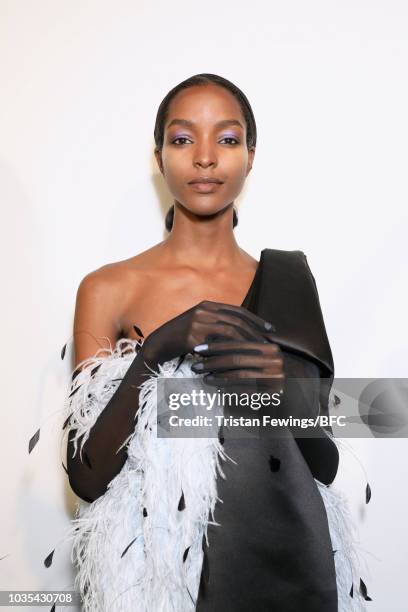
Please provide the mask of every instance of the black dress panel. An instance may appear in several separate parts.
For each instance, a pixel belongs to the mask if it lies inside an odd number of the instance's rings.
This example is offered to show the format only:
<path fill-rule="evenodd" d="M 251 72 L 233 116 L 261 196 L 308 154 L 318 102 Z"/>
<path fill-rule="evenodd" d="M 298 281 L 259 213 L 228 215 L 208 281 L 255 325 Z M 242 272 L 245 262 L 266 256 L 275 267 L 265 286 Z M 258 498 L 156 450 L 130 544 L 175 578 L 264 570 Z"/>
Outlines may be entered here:
<path fill-rule="evenodd" d="M 226 460 L 222 465 L 227 479 L 217 478 L 218 495 L 222 502 L 217 502 L 214 517 L 218 525 L 208 525 L 209 546 L 203 541 L 204 557 L 196 612 L 338 612 L 335 566 L 325 507 L 310 466 L 314 466 L 323 481 L 326 467 L 329 482 L 334 478 L 338 465 L 338 454 L 334 442 L 328 439 L 317 438 L 301 445 L 292 435 L 250 437 L 244 434 L 241 438 L 235 426 L 233 435 L 224 427 L 221 434 L 226 453 L 237 463 Z M 274 324 L 276 328 L 276 341 L 280 344 L 290 376 L 305 376 L 306 371 L 322 378 L 320 388 L 312 397 L 300 396 L 300 405 L 312 410 L 320 412 L 327 415 L 327 400 L 334 374 L 333 360 L 322 316 L 315 282 L 302 252 L 263 249 L 256 276 L 243 304 L 249 310 Z"/>

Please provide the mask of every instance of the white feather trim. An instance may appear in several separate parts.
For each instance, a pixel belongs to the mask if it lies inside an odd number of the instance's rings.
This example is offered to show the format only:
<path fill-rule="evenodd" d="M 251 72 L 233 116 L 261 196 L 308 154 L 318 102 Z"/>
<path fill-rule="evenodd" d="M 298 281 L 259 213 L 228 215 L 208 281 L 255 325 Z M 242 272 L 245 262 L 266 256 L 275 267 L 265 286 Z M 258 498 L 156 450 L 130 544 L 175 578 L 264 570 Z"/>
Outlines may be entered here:
<path fill-rule="evenodd" d="M 360 557 L 357 551 L 359 543 L 357 537 L 357 529 L 350 511 L 347 500 L 343 493 L 331 485 L 327 486 L 315 479 L 316 483 L 321 494 L 325 505 L 331 539 L 335 562 L 338 597 L 338 612 L 364 612 L 366 608 L 365 601 L 359 590 L 360 569 L 361 563 Z M 351 585 L 353 585 L 353 597 L 350 596 Z"/>
<path fill-rule="evenodd" d="M 224 477 L 220 460 L 228 458 L 217 438 L 158 438 L 156 417 L 157 377 L 200 377 L 191 370 L 191 359 L 189 355 L 177 370 L 178 358 L 165 363 L 140 386 L 139 405 L 144 407 L 139 416 L 134 432 L 128 440 L 128 459 L 121 471 L 111 482 L 105 494 L 90 505 L 80 500 L 76 516 L 67 537 L 73 540 L 71 558 L 77 569 L 75 586 L 83 596 L 85 612 L 105 610 L 123 612 L 135 609 L 141 612 L 186 612 L 195 609 L 202 564 L 202 538 L 207 536 L 207 525 L 214 522 L 214 511 L 217 498 L 216 479 L 218 471 Z M 110 356 L 88 360 L 86 366 L 75 379 L 70 390 L 71 397 L 66 412 L 72 414 L 68 429 L 77 429 L 74 440 L 75 453 L 79 437 L 84 434 L 80 450 L 98 416 L 116 389 L 136 353 L 123 354 L 124 343 L 129 347 L 129 340 L 119 341 Z M 183 492 L 185 505 L 184 510 L 177 510 Z M 132 541 L 134 542 L 122 558 L 123 552 Z M 92 377 L 97 365 L 99 369 Z"/>
<path fill-rule="evenodd" d="M 162 377 L 202 377 L 191 370 L 193 356 L 187 355 L 180 367 L 178 358 L 164 363 L 140 386 L 138 419 L 133 433 L 123 444 L 128 446 L 128 458 L 120 473 L 111 481 L 105 494 L 90 504 L 79 499 L 75 516 L 63 541 L 72 541 L 71 558 L 77 570 L 74 587 L 82 594 L 84 612 L 130 612 L 191 612 L 195 610 L 203 559 L 202 539 L 207 537 L 207 524 L 215 524 L 214 512 L 217 499 L 217 472 L 225 479 L 220 461 L 234 460 L 226 454 L 218 438 L 157 438 L 157 378 Z M 80 447 L 80 454 L 91 428 L 113 394 L 134 358 L 138 342 L 122 338 L 111 351 L 103 350 L 104 356 L 96 356 L 81 364 L 83 368 L 71 384 L 66 404 L 66 419 L 71 414 L 67 430 L 76 429 L 74 441 L 75 454 L 78 448 L 78 439 L 84 434 Z M 335 557 L 339 612 L 360 612 L 365 610 L 364 600 L 358 591 L 359 563 L 356 547 L 355 528 L 345 497 L 331 486 L 315 481 L 325 505 Z M 185 505 L 184 510 L 177 510 L 183 492 Z M 354 598 L 349 595 L 352 582 L 354 586 Z"/>

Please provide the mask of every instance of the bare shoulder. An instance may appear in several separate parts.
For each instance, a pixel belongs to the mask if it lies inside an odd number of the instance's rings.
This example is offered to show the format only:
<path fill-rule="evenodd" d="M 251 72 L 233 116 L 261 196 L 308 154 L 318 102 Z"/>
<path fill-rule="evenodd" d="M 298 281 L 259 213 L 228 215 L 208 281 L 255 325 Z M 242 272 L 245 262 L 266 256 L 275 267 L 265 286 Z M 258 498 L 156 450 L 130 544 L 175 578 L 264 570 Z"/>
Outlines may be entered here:
<path fill-rule="evenodd" d="M 139 292 L 143 291 L 146 283 L 146 275 L 149 268 L 148 262 L 150 249 L 132 258 L 104 265 L 99 268 L 88 273 L 81 281 L 77 290 L 74 323 L 74 337 L 75 359 L 76 364 L 94 355 L 101 348 L 108 349 L 112 348 L 121 336 L 123 315 L 132 303 L 137 303 Z"/>
<path fill-rule="evenodd" d="M 128 293 L 134 295 L 135 283 L 137 279 L 142 283 L 151 268 L 157 266 L 156 250 L 155 246 L 133 257 L 115 262 L 106 264 L 95 270 L 88 273 L 82 280 L 78 289 L 85 293 L 114 300 L 120 295 L 124 299 Z"/>

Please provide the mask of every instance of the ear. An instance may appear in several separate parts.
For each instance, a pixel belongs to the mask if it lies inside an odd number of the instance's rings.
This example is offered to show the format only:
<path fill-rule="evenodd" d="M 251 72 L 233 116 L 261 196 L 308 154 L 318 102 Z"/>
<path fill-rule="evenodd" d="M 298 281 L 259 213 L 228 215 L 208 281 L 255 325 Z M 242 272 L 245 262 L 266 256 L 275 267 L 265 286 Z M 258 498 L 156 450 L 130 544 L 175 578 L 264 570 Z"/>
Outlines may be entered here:
<path fill-rule="evenodd" d="M 155 149 L 154 152 L 159 169 L 162 174 L 164 174 L 163 170 L 163 166 L 161 152 L 159 149 Z"/>
<path fill-rule="evenodd" d="M 255 154 L 255 149 L 253 146 L 249 151 L 248 158 L 247 171 L 246 175 L 247 177 L 250 171 L 251 171 Z"/>

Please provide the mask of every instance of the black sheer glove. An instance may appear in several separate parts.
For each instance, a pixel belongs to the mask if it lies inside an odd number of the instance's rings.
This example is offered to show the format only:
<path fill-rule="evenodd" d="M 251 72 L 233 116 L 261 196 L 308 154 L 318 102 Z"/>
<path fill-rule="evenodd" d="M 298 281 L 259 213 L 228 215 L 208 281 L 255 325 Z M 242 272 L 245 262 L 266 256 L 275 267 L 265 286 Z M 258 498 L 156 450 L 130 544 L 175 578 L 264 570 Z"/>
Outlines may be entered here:
<path fill-rule="evenodd" d="M 279 418 L 290 416 L 295 419 L 316 419 L 320 413 L 319 395 L 320 389 L 320 373 L 317 365 L 305 357 L 286 350 L 270 340 L 258 338 L 258 341 L 224 342 L 217 341 L 208 343 L 194 350 L 202 357 L 192 367 L 193 371 L 203 373 L 206 382 L 224 390 L 240 392 L 245 389 L 273 393 L 279 392 L 280 404 L 266 410 L 272 416 Z M 320 425 L 310 425 L 307 430 L 294 426 L 289 426 L 314 477 L 326 484 L 330 484 L 337 474 L 339 459 L 337 446 Z M 254 415 L 249 408 L 239 410 L 239 416 L 250 417 Z M 227 408 L 227 416 L 233 413 Z"/>
<path fill-rule="evenodd" d="M 254 377 L 255 369 L 258 385 L 262 377 L 277 390 L 282 389 L 282 352 L 272 339 L 273 325 L 242 307 L 208 301 L 203 301 L 161 326 L 146 338 L 119 385 L 92 427 L 80 453 L 74 454 L 73 436 L 75 429 L 69 432 L 67 450 L 67 466 L 69 481 L 74 492 L 87 502 L 91 502 L 105 493 L 109 484 L 121 470 L 127 458 L 127 450 L 124 443 L 134 431 L 135 421 L 139 406 L 139 387 L 159 364 L 178 356 L 194 352 L 194 347 L 212 342 L 229 342 L 229 354 L 213 356 L 218 358 L 218 368 L 223 369 L 222 376 L 232 379 L 238 376 L 243 381 Z M 312 456 L 311 465 L 324 460 L 319 452 Z M 242 344 L 240 353 L 233 349 L 233 342 Z M 243 373 L 242 367 L 244 363 L 253 365 Z M 308 452 L 307 443 L 301 442 Z M 237 368 L 237 357 L 241 362 Z M 336 446 L 329 440 L 330 445 Z"/>
<path fill-rule="evenodd" d="M 192 367 L 193 371 L 204 374 L 204 379 L 208 384 L 226 386 L 240 384 L 259 388 L 258 382 L 265 380 L 268 388 L 283 389 L 284 383 L 284 361 L 282 352 L 279 345 L 266 338 L 267 334 L 255 333 L 253 335 L 257 340 L 235 341 L 214 341 L 195 347 L 194 352 L 199 354 L 202 359 L 196 361 Z"/>
<path fill-rule="evenodd" d="M 122 446 L 134 431 L 136 418 L 139 406 L 139 387 L 151 374 L 150 370 L 145 364 L 143 346 L 138 349 L 136 355 L 116 389 L 90 430 L 88 439 L 83 442 L 83 435 L 76 441 L 82 452 L 77 448 L 75 454 L 75 446 L 73 440 L 76 434 L 75 428 L 69 429 L 67 445 L 67 469 L 69 481 L 72 489 L 80 498 L 90 503 L 105 493 L 109 484 L 120 472 L 127 459 L 127 449 Z M 99 376 L 97 371 L 89 376 Z M 94 370 L 99 370 L 97 365 Z"/>
<path fill-rule="evenodd" d="M 118 475 L 127 459 L 127 448 L 123 445 L 134 431 L 136 418 L 139 407 L 139 387 L 159 364 L 192 351 L 195 345 L 214 339 L 223 339 L 238 340 L 258 338 L 264 333 L 268 338 L 267 328 L 273 328 L 260 318 L 243 308 L 215 302 L 203 301 L 161 326 L 146 338 L 126 373 L 89 432 L 89 436 L 83 443 L 82 452 L 75 452 L 73 440 L 75 436 L 75 429 L 69 430 L 67 448 L 67 468 L 70 485 L 74 492 L 87 502 L 91 502 L 105 493 L 110 482 Z"/>
<path fill-rule="evenodd" d="M 193 353 L 195 346 L 212 341 L 263 341 L 267 343 L 271 341 L 271 330 L 275 330 L 272 324 L 265 321 L 260 317 L 239 306 L 209 301 L 203 301 L 162 325 L 145 339 L 144 346 L 146 363 L 154 368 L 158 364 L 184 354 Z"/>

